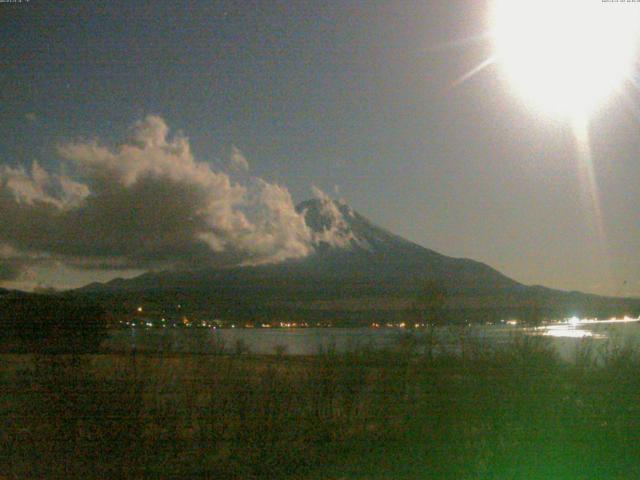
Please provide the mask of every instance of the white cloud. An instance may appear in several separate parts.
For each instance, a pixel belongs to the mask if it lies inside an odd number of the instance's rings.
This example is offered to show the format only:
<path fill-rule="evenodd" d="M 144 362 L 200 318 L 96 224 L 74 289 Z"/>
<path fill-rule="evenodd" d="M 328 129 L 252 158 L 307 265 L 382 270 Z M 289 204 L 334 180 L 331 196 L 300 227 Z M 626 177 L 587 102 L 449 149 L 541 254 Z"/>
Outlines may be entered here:
<path fill-rule="evenodd" d="M 313 185 L 312 190 L 313 194 L 320 203 L 320 215 L 323 223 L 322 228 L 316 228 L 313 233 L 313 237 L 315 244 L 324 243 L 336 247 L 343 248 L 351 246 L 353 242 L 361 243 L 355 235 L 339 208 L 338 204 L 331 199 L 326 193 L 317 186 Z"/>
<path fill-rule="evenodd" d="M 61 209 L 76 204 L 88 195 L 88 189 L 83 185 L 74 181 L 63 175 L 52 175 L 45 171 L 37 162 L 32 162 L 30 173 L 21 167 L 14 168 L 7 166 L 0 166 L 0 182 L 4 182 L 4 187 L 13 194 L 17 202 L 32 205 L 36 202 L 49 204 Z"/>
<path fill-rule="evenodd" d="M 248 172 L 250 168 L 248 161 L 244 155 L 241 150 L 234 145 L 232 145 L 231 150 L 230 160 L 232 168 L 239 171 L 244 172 Z"/>
<path fill-rule="evenodd" d="M 193 158 L 188 138 L 180 134 L 171 137 L 168 126 L 161 117 L 149 116 L 133 126 L 129 139 L 116 148 L 110 148 L 95 141 L 69 143 L 58 148 L 66 170 L 75 172 L 73 177 L 46 171 L 35 161 L 27 172 L 24 168 L 0 167 L 0 243 L 20 255 L 11 258 L 29 258 L 31 262 L 44 258 L 54 259 L 72 267 L 89 269 L 136 268 L 162 268 L 176 266 L 215 264 L 262 264 L 303 257 L 313 251 L 312 235 L 301 214 L 296 212 L 290 193 L 285 187 L 250 178 L 245 185 L 232 181 L 228 174 L 213 170 L 210 164 Z M 243 169 L 249 163 L 235 146 L 231 157 Z"/>

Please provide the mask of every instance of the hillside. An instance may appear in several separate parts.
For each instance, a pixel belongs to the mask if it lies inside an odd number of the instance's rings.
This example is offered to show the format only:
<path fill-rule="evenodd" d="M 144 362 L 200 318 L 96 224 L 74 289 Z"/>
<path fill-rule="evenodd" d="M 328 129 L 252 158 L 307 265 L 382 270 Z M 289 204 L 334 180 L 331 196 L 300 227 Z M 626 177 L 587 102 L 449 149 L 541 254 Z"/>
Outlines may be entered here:
<path fill-rule="evenodd" d="M 360 324 L 401 318 L 408 315 L 415 319 L 432 318 L 447 321 L 493 321 L 509 317 L 536 319 L 540 317 L 634 315 L 640 314 L 640 300 L 608 298 L 576 292 L 564 292 L 536 286 L 525 286 L 482 263 L 469 259 L 449 257 L 411 242 L 375 225 L 344 203 L 316 199 L 303 202 L 297 207 L 314 235 L 315 252 L 306 258 L 269 265 L 220 269 L 212 268 L 184 271 L 149 272 L 133 279 L 116 279 L 104 284 L 91 284 L 76 292 L 119 305 L 140 302 L 153 303 L 162 311 L 179 302 L 198 315 L 238 319 L 294 318 L 313 321 L 324 320 Z"/>

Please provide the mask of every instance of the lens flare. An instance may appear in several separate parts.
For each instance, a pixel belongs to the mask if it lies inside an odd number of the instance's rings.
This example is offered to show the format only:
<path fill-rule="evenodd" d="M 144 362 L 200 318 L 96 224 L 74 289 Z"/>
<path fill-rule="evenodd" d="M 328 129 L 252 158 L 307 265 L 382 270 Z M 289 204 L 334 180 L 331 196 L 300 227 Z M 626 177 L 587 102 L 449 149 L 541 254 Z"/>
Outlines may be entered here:
<path fill-rule="evenodd" d="M 495 0 L 490 17 L 493 43 L 497 61 L 516 92 L 532 107 L 556 115 L 574 117 L 588 115 L 617 90 L 633 71 L 637 50 L 640 8 L 635 5 L 610 3 L 599 0 Z"/>

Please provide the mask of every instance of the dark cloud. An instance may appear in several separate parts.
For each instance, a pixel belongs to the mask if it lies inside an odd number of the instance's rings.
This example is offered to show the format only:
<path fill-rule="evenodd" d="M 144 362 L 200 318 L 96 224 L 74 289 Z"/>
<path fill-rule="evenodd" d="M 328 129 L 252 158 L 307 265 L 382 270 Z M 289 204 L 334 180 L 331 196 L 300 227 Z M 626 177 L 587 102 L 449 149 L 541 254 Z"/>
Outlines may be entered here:
<path fill-rule="evenodd" d="M 52 259 L 75 267 L 95 269 L 133 268 L 164 268 L 179 265 L 228 264 L 259 264 L 306 256 L 313 250 L 314 239 L 302 216 L 296 212 L 291 196 L 286 188 L 253 177 L 244 184 L 234 183 L 226 173 L 214 171 L 208 163 L 196 161 L 191 154 L 188 139 L 180 135 L 170 138 L 168 127 L 160 117 L 150 116 L 133 126 L 130 139 L 116 149 L 110 149 L 95 142 L 71 143 L 58 148 L 61 158 L 76 175 L 72 177 L 46 171 L 35 162 L 29 169 L 0 166 L 0 246 L 11 253 L 11 262 L 6 258 L 1 265 L 3 278 L 15 277 L 25 259 Z M 243 168 L 249 165 L 240 151 L 234 148 L 234 164 Z"/>
<path fill-rule="evenodd" d="M 6 281 L 15 280 L 20 277 L 24 270 L 25 264 L 18 259 L 0 259 L 0 281 Z"/>

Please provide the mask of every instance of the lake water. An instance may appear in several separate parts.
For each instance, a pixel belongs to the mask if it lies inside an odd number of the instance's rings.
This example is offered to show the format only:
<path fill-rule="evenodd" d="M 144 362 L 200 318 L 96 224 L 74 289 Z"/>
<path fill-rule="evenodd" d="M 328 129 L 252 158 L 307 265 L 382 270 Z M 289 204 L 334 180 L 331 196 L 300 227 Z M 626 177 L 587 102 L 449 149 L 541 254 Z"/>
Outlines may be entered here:
<path fill-rule="evenodd" d="M 239 349 L 258 354 L 272 354 L 279 352 L 291 355 L 311 355 L 330 349 L 341 352 L 364 346 L 380 348 L 396 345 L 407 332 L 403 329 L 339 328 L 244 329 L 136 328 L 113 330 L 103 346 L 110 351 L 126 352 L 135 349 L 141 351 L 209 354 L 223 351 L 232 352 Z M 569 360 L 573 359 L 577 347 L 584 341 L 593 342 L 596 348 L 640 344 L 640 319 L 627 319 L 594 320 L 573 318 L 557 323 L 534 328 L 521 327 L 513 322 L 494 325 L 459 327 L 444 327 L 436 329 L 437 343 L 452 351 L 459 350 L 462 337 L 466 343 L 473 342 L 491 346 L 495 346 L 508 341 L 516 334 L 544 336 L 554 345 L 562 358 Z M 415 335 L 421 335 L 420 329 Z"/>

